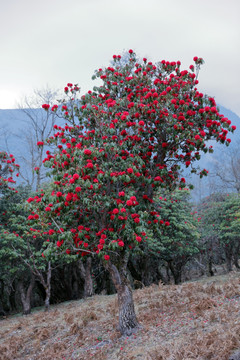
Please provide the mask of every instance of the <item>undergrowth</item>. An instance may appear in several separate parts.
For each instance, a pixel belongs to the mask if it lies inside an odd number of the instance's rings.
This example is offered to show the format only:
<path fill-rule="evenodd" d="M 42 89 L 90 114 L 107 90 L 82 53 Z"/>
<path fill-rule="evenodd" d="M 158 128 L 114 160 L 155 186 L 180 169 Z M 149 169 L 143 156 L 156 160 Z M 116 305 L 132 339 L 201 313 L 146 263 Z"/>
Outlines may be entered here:
<path fill-rule="evenodd" d="M 84 300 L 74 301 L 53 306 L 48 313 L 39 310 L 28 316 L 12 316 L 0 321 L 0 360 L 54 360 L 86 360 L 90 359 L 103 360 L 132 360 L 136 359 L 147 360 L 188 360 L 192 359 L 205 360 L 227 360 L 234 351 L 240 347 L 240 325 L 239 321 L 240 301 L 240 278 L 238 272 L 201 281 L 185 283 L 181 285 L 155 285 L 134 291 L 134 297 L 137 315 L 142 326 L 139 332 L 128 338 L 122 338 L 120 333 L 116 330 L 117 324 L 118 309 L 116 295 L 105 296 L 100 295 Z"/>

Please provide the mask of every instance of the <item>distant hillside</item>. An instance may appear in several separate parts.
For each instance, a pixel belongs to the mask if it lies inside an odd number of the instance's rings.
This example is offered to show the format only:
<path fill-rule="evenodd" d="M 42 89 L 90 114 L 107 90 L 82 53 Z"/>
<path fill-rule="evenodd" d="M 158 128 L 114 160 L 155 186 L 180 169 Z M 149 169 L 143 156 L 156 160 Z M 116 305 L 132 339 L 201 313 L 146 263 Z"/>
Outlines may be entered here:
<path fill-rule="evenodd" d="M 13 153 L 15 157 L 17 162 L 22 163 L 19 159 L 20 155 L 26 154 L 26 148 L 24 144 L 21 140 L 21 134 L 23 131 L 27 131 L 26 116 L 21 110 L 15 109 L 11 109 L 9 110 L 0 110 L 0 149 Z"/>
<path fill-rule="evenodd" d="M 31 158 L 29 157 L 31 144 L 27 141 L 26 137 L 28 134 L 30 138 L 31 130 L 29 126 L 29 118 L 22 110 L 18 109 L 11 109 L 9 110 L 0 110 L 0 149 L 8 152 L 14 154 L 16 161 L 20 166 L 21 171 L 23 171 L 25 176 L 31 179 L 32 173 Z M 41 123 L 41 118 L 46 116 L 45 111 L 41 108 L 37 108 L 35 109 L 30 109 L 31 115 L 35 118 L 39 119 L 39 123 Z M 35 149 L 33 150 L 37 155 L 37 147 L 35 139 L 32 145 Z M 24 181 L 20 176 L 17 180 L 17 184 L 24 183 Z M 64 124 L 59 118 L 58 124 Z M 24 158 L 29 160 L 29 165 L 24 160 Z M 50 123 L 48 128 L 51 128 Z"/>
<path fill-rule="evenodd" d="M 228 136 L 231 140 L 231 144 L 228 146 L 212 141 L 214 152 L 206 154 L 203 153 L 201 159 L 197 162 L 200 169 L 206 168 L 209 172 L 208 176 L 201 179 L 196 175 L 191 175 L 189 181 L 194 185 L 194 189 L 192 192 L 192 197 L 193 201 L 198 202 L 203 198 L 210 195 L 213 190 L 213 188 L 219 190 L 217 191 L 222 191 L 222 186 L 218 189 L 219 179 L 214 176 L 214 168 L 217 161 L 221 163 L 223 167 L 228 160 L 228 156 L 232 151 L 238 147 L 240 150 L 240 117 L 236 114 L 230 110 L 220 105 L 218 105 L 220 109 L 220 113 L 229 119 L 237 128 L 234 134 L 229 132 Z M 224 191 L 232 191 L 232 189 L 224 188 Z"/>

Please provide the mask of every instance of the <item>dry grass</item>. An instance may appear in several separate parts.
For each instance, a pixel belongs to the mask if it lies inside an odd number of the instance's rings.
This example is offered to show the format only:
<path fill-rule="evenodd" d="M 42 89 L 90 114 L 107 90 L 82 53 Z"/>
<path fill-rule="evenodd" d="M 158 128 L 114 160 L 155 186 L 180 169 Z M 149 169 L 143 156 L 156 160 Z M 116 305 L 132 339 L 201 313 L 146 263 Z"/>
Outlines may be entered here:
<path fill-rule="evenodd" d="M 128 338 L 121 338 L 120 334 L 115 330 L 117 322 L 117 306 L 116 295 L 106 296 L 95 296 L 86 300 L 74 301 L 53 306 L 48 314 L 38 310 L 28 316 L 13 316 L 1 321 L 0 340 L 0 360 L 41 360 L 86 360 L 90 359 L 103 360 L 135 360 L 189 360 L 193 359 L 204 360 L 227 360 L 232 353 L 240 347 L 240 324 L 239 320 L 240 302 L 240 276 L 237 272 L 232 274 L 200 281 L 186 283 L 180 286 L 169 285 L 171 286 L 155 285 L 134 291 L 134 296 L 138 318 L 142 326 L 138 333 Z"/>

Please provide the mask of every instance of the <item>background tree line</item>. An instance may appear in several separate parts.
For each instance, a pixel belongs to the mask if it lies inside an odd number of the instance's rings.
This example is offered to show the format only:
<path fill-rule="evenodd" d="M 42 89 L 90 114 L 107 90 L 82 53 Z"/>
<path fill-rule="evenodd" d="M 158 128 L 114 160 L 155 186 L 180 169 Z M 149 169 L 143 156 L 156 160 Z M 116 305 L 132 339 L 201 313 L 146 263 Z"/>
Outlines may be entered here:
<path fill-rule="evenodd" d="M 154 241 L 149 242 L 148 251 L 140 250 L 129 258 L 128 273 L 133 288 L 151 285 L 160 281 L 166 284 L 173 283 L 178 284 L 185 280 L 203 275 L 214 276 L 217 272 L 217 265 L 221 265 L 222 271 L 231 271 L 239 268 L 240 243 L 239 239 L 240 227 L 240 199 L 237 193 L 224 194 L 218 193 L 206 198 L 195 207 L 191 201 L 189 190 L 183 189 L 162 197 L 158 204 L 162 215 L 169 220 L 170 224 L 165 229 L 160 242 Z M 103 267 L 98 259 L 84 258 L 79 259 L 67 254 L 46 259 L 41 255 L 45 248 L 45 243 L 49 241 L 47 230 L 45 237 L 37 235 L 40 229 L 36 229 L 33 237 L 30 228 L 25 201 L 30 196 L 34 197 L 35 193 L 28 187 L 19 186 L 16 193 L 7 189 L 3 190 L 0 203 L 0 235 L 1 239 L 0 248 L 0 310 L 2 315 L 21 311 L 25 314 L 30 313 L 32 307 L 45 305 L 46 311 L 50 304 L 77 299 L 95 294 L 113 294 L 115 290 L 108 273 Z"/>

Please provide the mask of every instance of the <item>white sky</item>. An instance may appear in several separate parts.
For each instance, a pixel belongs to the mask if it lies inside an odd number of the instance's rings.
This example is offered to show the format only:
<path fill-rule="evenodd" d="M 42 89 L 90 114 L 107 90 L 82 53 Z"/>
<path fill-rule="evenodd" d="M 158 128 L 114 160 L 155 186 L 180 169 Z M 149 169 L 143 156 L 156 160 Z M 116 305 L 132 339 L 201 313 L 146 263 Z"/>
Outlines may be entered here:
<path fill-rule="evenodd" d="M 194 56 L 204 57 L 205 63 L 200 74 L 199 90 L 215 97 L 217 102 L 240 115 L 240 77 L 239 73 L 240 61 L 240 0 L 79 0 L 0 0 L 0 109 L 16 107 L 23 95 L 31 93 L 33 89 L 46 87 L 47 83 L 53 89 L 62 88 L 69 82 L 78 83 L 84 92 L 92 88 L 95 84 L 91 79 L 95 69 L 109 64 L 113 54 L 121 54 L 123 50 L 134 49 L 141 58 L 146 56 L 150 61 L 166 60 L 173 61 L 180 60 L 184 66 L 182 68 L 188 68 Z"/>

